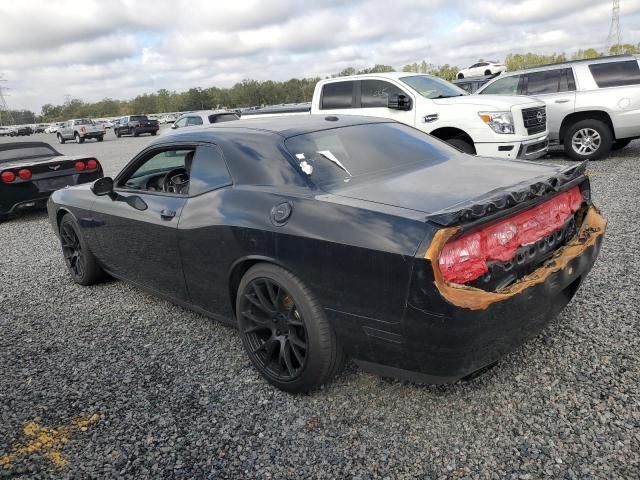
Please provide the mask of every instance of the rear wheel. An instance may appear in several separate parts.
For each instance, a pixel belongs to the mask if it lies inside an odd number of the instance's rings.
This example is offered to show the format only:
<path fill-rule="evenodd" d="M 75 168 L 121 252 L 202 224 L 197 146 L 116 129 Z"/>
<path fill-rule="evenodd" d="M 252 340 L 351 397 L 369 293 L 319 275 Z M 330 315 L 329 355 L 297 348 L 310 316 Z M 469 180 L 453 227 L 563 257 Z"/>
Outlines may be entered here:
<path fill-rule="evenodd" d="M 492 74 L 490 70 L 486 70 L 484 73 L 485 76 L 491 75 Z"/>
<path fill-rule="evenodd" d="M 465 139 L 457 137 L 448 139 L 444 140 L 444 141 L 465 153 L 470 154 L 476 154 L 474 144 Z"/>
<path fill-rule="evenodd" d="M 0 214 L 0 223 L 2 223 L 8 220 L 9 219 L 9 215 L 5 214 Z"/>
<path fill-rule="evenodd" d="M 612 150 L 619 150 L 624 148 L 629 145 L 629 143 L 633 140 L 631 139 L 621 139 L 623 140 L 618 140 L 613 143 Z"/>
<path fill-rule="evenodd" d="M 121 136 L 120 131 L 117 129 L 115 129 L 114 132 L 117 138 L 120 138 Z"/>
<path fill-rule="evenodd" d="M 563 140 L 565 153 L 575 160 L 596 160 L 605 157 L 611 149 L 613 141 L 611 131 L 608 125 L 599 120 L 593 119 L 587 119 L 578 122 L 570 126 L 567 130 Z"/>
<path fill-rule="evenodd" d="M 330 381 L 344 366 L 346 358 L 328 321 L 321 306 L 310 290 L 296 277 L 285 269 L 269 264 L 257 264 L 245 274 L 239 285 L 236 305 L 239 330 L 244 346 L 251 361 L 265 379 L 280 389 L 293 393 L 310 391 Z"/>
<path fill-rule="evenodd" d="M 105 279 L 106 275 L 89 249 L 75 221 L 71 215 L 67 214 L 61 220 L 59 229 L 61 245 L 66 266 L 69 273 L 74 281 L 81 285 L 91 285 L 99 282 Z"/>
<path fill-rule="evenodd" d="M 57 134 L 57 139 L 59 144 L 64 144 L 65 142 L 65 141 L 62 136 L 61 134 Z"/>
<path fill-rule="evenodd" d="M 158 131 L 155 131 L 151 132 L 151 134 L 152 136 L 156 136 L 157 132 Z"/>
<path fill-rule="evenodd" d="M 97 141 L 100 142 L 102 142 L 104 140 L 104 136 L 99 136 L 98 138 L 97 136 Z"/>
<path fill-rule="evenodd" d="M 462 79 L 464 78 L 464 74 L 461 73 L 460 72 L 457 76 L 458 79 Z"/>
<path fill-rule="evenodd" d="M 84 143 L 84 138 L 82 137 L 76 132 L 74 136 L 76 143 L 78 143 L 79 144 Z"/>
<path fill-rule="evenodd" d="M 138 137 L 139 135 L 139 134 L 138 130 L 134 128 L 133 131 L 133 135 L 134 137 Z"/>

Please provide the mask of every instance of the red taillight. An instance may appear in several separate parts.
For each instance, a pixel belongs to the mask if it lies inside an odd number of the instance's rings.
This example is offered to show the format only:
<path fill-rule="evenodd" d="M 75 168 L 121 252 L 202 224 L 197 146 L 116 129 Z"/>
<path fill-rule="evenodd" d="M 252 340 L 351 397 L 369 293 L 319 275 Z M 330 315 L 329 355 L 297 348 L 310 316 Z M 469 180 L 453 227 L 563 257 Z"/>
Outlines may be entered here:
<path fill-rule="evenodd" d="M 89 159 L 86 164 L 86 168 L 90 170 L 94 170 L 98 168 L 98 163 L 96 160 L 92 159 Z"/>
<path fill-rule="evenodd" d="M 86 129 L 83 125 L 81 128 L 80 126 L 80 131 L 83 133 L 87 132 L 86 131 Z"/>
<path fill-rule="evenodd" d="M 560 229 L 581 206 L 583 199 L 581 189 L 577 186 L 538 206 L 492 225 L 463 236 L 446 244 L 440 253 L 438 263 L 445 280 L 454 283 L 463 284 L 478 278 L 488 271 L 487 261 L 506 262 L 514 258 L 517 249 L 521 246 L 531 244 L 555 231 Z"/>
<path fill-rule="evenodd" d="M 86 167 L 84 162 L 80 161 L 79 161 L 74 164 L 74 168 L 78 171 L 84 171 Z"/>
<path fill-rule="evenodd" d="M 32 176 L 32 174 L 30 170 L 28 169 L 22 169 L 18 171 L 18 175 L 20 179 L 25 180 L 29 180 Z"/>
<path fill-rule="evenodd" d="M 11 171 L 3 171 L 1 175 L 0 173 L 0 178 L 2 178 L 2 181 L 6 183 L 10 183 L 14 181 L 16 177 L 15 173 Z"/>

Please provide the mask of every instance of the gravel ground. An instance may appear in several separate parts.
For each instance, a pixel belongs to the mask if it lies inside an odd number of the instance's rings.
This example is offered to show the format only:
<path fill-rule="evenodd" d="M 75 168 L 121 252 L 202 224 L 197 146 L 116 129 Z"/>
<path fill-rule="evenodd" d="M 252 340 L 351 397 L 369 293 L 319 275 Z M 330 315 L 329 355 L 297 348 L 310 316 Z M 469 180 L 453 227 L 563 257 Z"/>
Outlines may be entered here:
<path fill-rule="evenodd" d="M 66 273 L 57 241 L 42 212 L 29 213 L 0 226 L 0 478 L 332 478 L 640 478 L 639 310 L 640 296 L 640 140 L 609 159 L 589 165 L 595 201 L 611 221 L 599 260 L 572 303 L 540 336 L 498 363 L 496 367 L 477 379 L 444 387 L 419 386 L 365 374 L 352 365 L 331 385 L 311 395 L 292 396 L 268 386 L 250 365 L 236 332 L 204 317 L 152 297 L 119 281 L 88 288 L 75 286 Z M 62 152 L 92 151 L 103 162 L 107 174 L 114 174 L 147 139 L 109 137 L 104 142 L 60 145 Z M 553 154 L 551 161 L 567 162 L 561 154 Z"/>

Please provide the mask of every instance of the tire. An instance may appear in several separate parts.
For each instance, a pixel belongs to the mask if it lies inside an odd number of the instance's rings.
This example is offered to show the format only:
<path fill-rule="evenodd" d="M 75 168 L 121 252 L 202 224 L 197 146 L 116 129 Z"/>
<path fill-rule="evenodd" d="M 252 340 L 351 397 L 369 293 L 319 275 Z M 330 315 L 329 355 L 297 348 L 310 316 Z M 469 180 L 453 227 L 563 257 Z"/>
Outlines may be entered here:
<path fill-rule="evenodd" d="M 96 138 L 98 142 L 103 142 L 104 140 L 104 136 L 99 136 Z"/>
<path fill-rule="evenodd" d="M 347 358 L 337 341 L 335 332 L 329 323 L 319 302 L 302 281 L 288 271 L 275 265 L 260 263 L 249 269 L 240 282 L 236 302 L 238 327 L 247 355 L 260 374 L 271 384 L 292 394 L 311 391 L 330 381 L 344 366 Z"/>
<path fill-rule="evenodd" d="M 76 143 L 80 144 L 84 143 L 85 139 L 82 137 L 76 132 L 74 136 Z"/>
<path fill-rule="evenodd" d="M 485 76 L 491 75 L 493 73 L 489 70 L 486 70 L 484 73 Z"/>
<path fill-rule="evenodd" d="M 462 138 L 456 137 L 445 140 L 444 141 L 450 145 L 465 153 L 475 155 L 476 153 L 474 145 L 468 141 Z"/>
<path fill-rule="evenodd" d="M 157 135 L 157 131 L 152 131 L 154 132 L 150 132 L 152 136 L 156 136 Z"/>
<path fill-rule="evenodd" d="M 57 138 L 59 144 L 64 144 L 65 142 L 65 141 L 60 133 L 59 135 L 58 133 Z"/>
<path fill-rule="evenodd" d="M 116 137 L 119 138 L 121 137 L 120 131 L 117 129 L 115 129 L 114 132 Z"/>
<path fill-rule="evenodd" d="M 464 74 L 461 73 L 460 72 L 457 76 L 458 79 L 462 79 L 464 78 Z"/>
<path fill-rule="evenodd" d="M 612 150 L 617 151 L 615 150 L 620 150 L 628 146 L 632 139 L 624 139 L 620 140 L 617 140 L 613 143 L 612 148 Z"/>
<path fill-rule="evenodd" d="M 133 135 L 134 137 L 138 137 L 139 135 L 139 131 L 138 133 L 137 129 L 133 129 Z"/>
<path fill-rule="evenodd" d="M 587 119 L 578 122 L 568 127 L 563 140 L 565 153 L 574 160 L 597 160 L 606 156 L 611 149 L 613 141 L 611 130 L 607 124 L 599 120 L 593 119 Z"/>
<path fill-rule="evenodd" d="M 90 250 L 85 240 L 81 234 L 78 225 L 70 214 L 66 214 L 61 220 L 59 229 L 61 246 L 67 270 L 75 283 L 86 286 L 98 283 L 106 279 L 107 275 L 98 264 L 96 259 Z"/>
<path fill-rule="evenodd" d="M 7 221 L 9 219 L 9 215 L 7 214 L 0 214 L 0 224 Z"/>

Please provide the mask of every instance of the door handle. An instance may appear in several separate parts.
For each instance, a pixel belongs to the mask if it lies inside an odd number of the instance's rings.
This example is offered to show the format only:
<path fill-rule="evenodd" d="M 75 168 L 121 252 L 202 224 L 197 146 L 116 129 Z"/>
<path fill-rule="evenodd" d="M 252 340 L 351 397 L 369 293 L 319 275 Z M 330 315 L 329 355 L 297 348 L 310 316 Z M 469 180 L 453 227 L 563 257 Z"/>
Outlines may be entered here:
<path fill-rule="evenodd" d="M 164 220 L 170 220 L 175 217 L 176 213 L 176 211 L 168 209 L 163 209 L 160 213 L 161 218 Z"/>
<path fill-rule="evenodd" d="M 559 103 L 557 104 L 563 103 L 567 103 L 571 100 L 567 99 L 558 99 L 554 101 L 556 102 L 554 103 Z"/>

